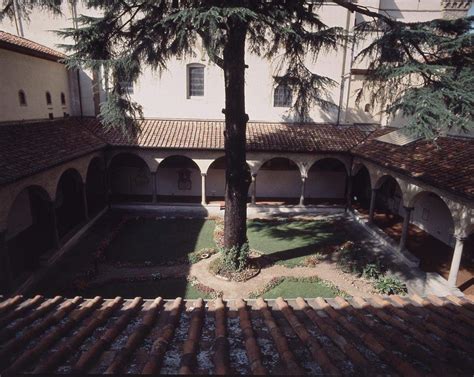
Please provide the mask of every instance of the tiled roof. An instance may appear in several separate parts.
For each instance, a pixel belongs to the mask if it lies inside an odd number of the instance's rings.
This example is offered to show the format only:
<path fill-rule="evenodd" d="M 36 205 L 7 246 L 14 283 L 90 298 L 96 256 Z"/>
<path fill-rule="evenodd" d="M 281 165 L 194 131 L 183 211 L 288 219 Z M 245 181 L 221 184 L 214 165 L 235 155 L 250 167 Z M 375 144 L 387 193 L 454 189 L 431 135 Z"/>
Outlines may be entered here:
<path fill-rule="evenodd" d="M 66 57 L 66 55 L 60 52 L 45 46 L 32 41 L 28 39 L 17 36 L 0 30 L 0 48 L 8 49 L 22 53 L 35 56 L 46 59 L 51 60 L 57 61 Z"/>
<path fill-rule="evenodd" d="M 48 121 L 19 124 L 8 124 L 0 125 L 0 185 L 14 181 L 25 176 L 31 175 L 56 165 L 92 152 L 107 145 L 82 125 L 98 121 L 91 119 L 84 120 L 74 119 L 65 119 L 63 120 Z"/>
<path fill-rule="evenodd" d="M 404 146 L 399 146 L 375 140 L 379 136 L 393 130 L 393 128 L 387 128 L 376 131 L 367 139 L 352 149 L 353 154 L 426 183 L 446 190 L 469 199 L 474 199 L 474 139 L 470 138 L 441 137 L 437 139 L 435 143 L 423 140 L 419 140 Z"/>
<path fill-rule="evenodd" d="M 262 123 L 250 122 L 247 125 L 247 146 L 249 151 L 314 152 L 335 152 L 346 151 L 365 138 L 367 134 L 355 127 L 313 124 Z M 151 148 L 195 149 L 224 150 L 224 121 L 161 120 L 155 119 L 146 119 L 138 123 L 140 131 L 135 138 L 127 139 L 117 132 L 104 132 L 99 123 L 92 126 L 92 130 L 95 134 L 99 135 L 110 144 L 117 146 L 135 146 Z"/>
<path fill-rule="evenodd" d="M 474 302 L 472 297 L 458 298 L 379 296 L 368 299 L 356 298 L 273 300 L 233 300 L 227 301 L 177 300 L 108 299 L 56 298 L 46 299 L 40 296 L 28 299 L 17 296 L 0 303 L 0 371 L 7 373 L 74 373 L 82 375 L 89 373 L 134 373 L 265 374 L 386 375 L 415 376 L 431 375 L 448 376 L 461 375 L 472 376 L 474 372 Z"/>

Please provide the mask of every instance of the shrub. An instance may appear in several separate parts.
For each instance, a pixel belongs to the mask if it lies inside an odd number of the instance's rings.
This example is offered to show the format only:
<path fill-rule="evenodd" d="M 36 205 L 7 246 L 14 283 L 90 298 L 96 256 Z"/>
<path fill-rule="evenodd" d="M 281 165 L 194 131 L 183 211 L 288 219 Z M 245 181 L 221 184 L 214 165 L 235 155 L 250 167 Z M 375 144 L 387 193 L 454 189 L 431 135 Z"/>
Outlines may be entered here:
<path fill-rule="evenodd" d="M 302 264 L 304 266 L 310 267 L 314 267 L 318 264 L 324 259 L 324 255 L 322 253 L 318 252 L 313 255 L 309 256 L 305 258 Z"/>
<path fill-rule="evenodd" d="M 376 263 L 370 263 L 366 264 L 362 271 L 362 275 L 366 278 L 369 279 L 373 279 L 375 280 L 382 276 L 383 274 L 381 266 L 378 262 L 374 262 Z"/>
<path fill-rule="evenodd" d="M 221 248 L 222 258 L 222 263 L 224 268 L 229 271 L 235 271 L 239 272 L 246 268 L 248 264 L 249 255 L 250 251 L 249 244 L 245 242 L 240 248 L 235 246 L 229 249 Z"/>
<path fill-rule="evenodd" d="M 391 276 L 384 276 L 377 279 L 375 283 L 375 288 L 378 293 L 390 295 L 403 295 L 407 293 L 407 288 L 405 284 L 399 279 L 395 277 Z"/>

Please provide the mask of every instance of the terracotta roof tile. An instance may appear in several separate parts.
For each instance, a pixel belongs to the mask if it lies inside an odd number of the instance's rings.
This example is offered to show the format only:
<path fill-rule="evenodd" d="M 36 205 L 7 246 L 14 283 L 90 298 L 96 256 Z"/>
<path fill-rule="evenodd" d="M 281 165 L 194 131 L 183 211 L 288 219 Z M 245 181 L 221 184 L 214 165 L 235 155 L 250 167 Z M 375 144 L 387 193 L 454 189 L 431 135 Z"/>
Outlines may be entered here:
<path fill-rule="evenodd" d="M 93 119 L 64 119 L 62 120 L 48 121 L 19 124 L 5 124 L 0 126 L 0 185 L 8 183 L 67 161 L 106 147 L 106 143 L 91 133 L 84 125 L 98 122 Z"/>
<path fill-rule="evenodd" d="M 247 126 L 247 150 L 252 151 L 312 152 L 339 152 L 346 151 L 365 138 L 366 134 L 355 127 L 313 124 L 261 123 L 249 122 Z M 139 122 L 139 132 L 136 137 L 128 139 L 117 132 L 104 132 L 99 124 L 93 124 L 91 130 L 109 143 L 116 146 L 133 146 L 151 148 L 156 148 L 224 150 L 224 121 L 159 120 L 155 119 L 147 119 Z"/>
<path fill-rule="evenodd" d="M 392 375 L 412 376 L 423 375 L 471 375 L 474 371 L 474 345 L 471 341 L 474 327 L 468 320 L 474 318 L 474 305 L 470 298 L 458 298 L 379 296 L 369 299 L 356 298 L 276 300 L 231 300 L 227 301 L 177 300 L 150 300 L 113 298 L 75 299 L 45 299 L 39 295 L 29 300 L 21 296 L 0 302 L 3 324 L 0 334 L 0 372 L 41 374 L 56 373 L 183 373 L 321 374 Z"/>
<path fill-rule="evenodd" d="M 60 52 L 45 46 L 32 41 L 28 39 L 17 36 L 0 30 L 0 48 L 7 49 L 47 59 L 57 61 L 66 57 L 66 55 Z"/>
<path fill-rule="evenodd" d="M 474 199 L 474 139 L 470 138 L 440 137 L 435 143 L 424 140 L 419 140 L 404 146 L 399 146 L 375 140 L 375 138 L 393 130 L 393 127 L 376 131 L 371 136 L 351 150 L 353 154 L 426 183 L 446 190 L 469 199 Z"/>

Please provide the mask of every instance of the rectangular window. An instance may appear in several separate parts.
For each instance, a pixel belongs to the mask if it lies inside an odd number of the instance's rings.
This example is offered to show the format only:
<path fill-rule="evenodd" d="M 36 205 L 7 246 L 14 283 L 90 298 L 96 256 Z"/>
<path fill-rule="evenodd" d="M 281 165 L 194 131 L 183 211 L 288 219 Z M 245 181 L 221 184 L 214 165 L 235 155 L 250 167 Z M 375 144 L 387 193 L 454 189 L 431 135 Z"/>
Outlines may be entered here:
<path fill-rule="evenodd" d="M 200 67 L 196 66 L 195 67 L 191 66 L 192 67 L 188 67 L 188 96 L 191 97 L 204 96 L 204 67 Z"/>

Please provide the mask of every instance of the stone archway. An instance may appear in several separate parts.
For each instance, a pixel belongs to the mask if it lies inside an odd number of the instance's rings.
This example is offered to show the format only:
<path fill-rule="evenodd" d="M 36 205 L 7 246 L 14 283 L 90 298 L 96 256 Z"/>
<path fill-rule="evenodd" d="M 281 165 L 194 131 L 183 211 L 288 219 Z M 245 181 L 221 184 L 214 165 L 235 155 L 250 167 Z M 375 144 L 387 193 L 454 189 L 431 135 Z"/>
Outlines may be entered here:
<path fill-rule="evenodd" d="M 114 156 L 109 165 L 109 176 L 110 198 L 111 202 L 115 203 L 128 202 L 151 202 L 153 197 L 153 178 L 149 168 L 145 161 L 140 157 L 131 153 L 121 153 Z"/>
<path fill-rule="evenodd" d="M 86 187 L 87 207 L 89 216 L 93 216 L 99 212 L 105 207 L 106 203 L 106 186 L 105 167 L 103 159 L 99 157 L 94 157 L 96 158 L 92 159 L 88 167 L 86 179 Z"/>
<path fill-rule="evenodd" d="M 256 183 L 256 201 L 265 202 L 287 204 L 295 204 L 299 203 L 301 192 L 301 176 L 300 169 L 296 162 L 288 158 L 282 157 L 275 157 L 262 164 L 257 173 L 255 181 Z"/>
<path fill-rule="evenodd" d="M 157 197 L 157 202 L 178 203 L 200 203 L 202 200 L 202 180 L 200 168 L 191 158 L 180 155 L 174 155 L 166 158 L 161 162 L 156 173 Z"/>
<path fill-rule="evenodd" d="M 65 236 L 83 222 L 86 218 L 86 211 L 83 192 L 84 186 L 80 175 L 78 171 L 74 169 L 68 169 L 60 177 L 57 187 L 55 201 L 55 208 L 57 220 L 58 234 L 60 239 Z"/>
<path fill-rule="evenodd" d="M 308 171 L 308 175 L 306 179 L 305 196 L 305 200 L 306 204 L 344 204 L 347 186 L 347 171 L 345 165 L 339 159 L 331 158 L 324 158 L 315 162 Z"/>
<path fill-rule="evenodd" d="M 209 202 L 216 201 L 220 202 L 224 201 L 226 184 L 226 170 L 225 156 L 221 156 L 213 161 L 209 166 L 207 170 L 206 181 L 206 196 Z"/>
<path fill-rule="evenodd" d="M 3 271 L 0 286 L 4 287 L 9 274 L 15 281 L 16 286 L 22 279 L 24 274 L 32 272 L 40 266 L 40 257 L 56 246 L 55 234 L 54 209 L 52 201 L 45 189 L 39 186 L 28 186 L 21 191 L 16 197 L 10 209 L 7 222 L 7 228 L 5 238 L 7 253 L 6 263 L 9 271 Z"/>
<path fill-rule="evenodd" d="M 369 171 L 365 165 L 361 165 L 359 169 L 356 174 L 352 176 L 352 195 L 351 199 L 355 207 L 360 210 L 361 209 L 368 211 L 369 209 L 372 190 L 371 187 L 371 180 Z"/>

